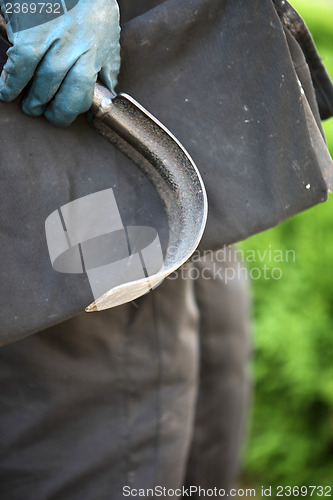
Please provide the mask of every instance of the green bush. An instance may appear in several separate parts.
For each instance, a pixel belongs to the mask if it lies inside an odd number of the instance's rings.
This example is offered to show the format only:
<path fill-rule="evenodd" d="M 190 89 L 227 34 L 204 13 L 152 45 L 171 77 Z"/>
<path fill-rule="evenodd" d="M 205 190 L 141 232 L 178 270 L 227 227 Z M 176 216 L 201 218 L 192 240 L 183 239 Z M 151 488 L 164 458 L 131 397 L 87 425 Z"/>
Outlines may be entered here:
<path fill-rule="evenodd" d="M 255 249 L 261 252 L 293 249 L 296 258 L 276 264 L 283 272 L 280 280 L 253 280 L 255 332 L 254 376 L 256 385 L 250 434 L 246 449 L 243 479 L 244 484 L 259 485 L 332 485 L 333 472 L 333 196 L 328 202 L 303 213 L 287 221 L 278 227 L 249 239 L 240 245 L 243 250 Z M 296 0 L 291 3 L 306 20 L 329 72 L 333 78 L 333 0 L 313 2 Z M 333 118 L 325 124 L 325 131 L 330 149 L 333 154 Z M 275 264 L 267 257 L 263 263 L 272 268 Z M 252 265 L 258 267 L 258 261 Z"/>

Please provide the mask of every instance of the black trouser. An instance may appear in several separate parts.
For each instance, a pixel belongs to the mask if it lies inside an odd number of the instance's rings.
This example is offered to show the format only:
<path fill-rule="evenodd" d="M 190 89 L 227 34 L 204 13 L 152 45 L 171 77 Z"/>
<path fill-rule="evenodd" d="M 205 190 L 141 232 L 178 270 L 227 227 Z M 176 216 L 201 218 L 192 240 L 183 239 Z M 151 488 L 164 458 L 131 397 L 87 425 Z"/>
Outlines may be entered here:
<path fill-rule="evenodd" d="M 229 488 L 236 473 L 245 420 L 249 388 L 247 365 L 249 353 L 249 307 L 246 281 L 236 278 L 225 284 L 225 267 L 236 268 L 234 259 L 221 263 L 221 251 L 216 257 L 185 265 L 176 279 L 168 279 L 153 292 L 132 303 L 110 310 L 90 315 L 83 313 L 65 322 L 0 349 L 0 379 L 1 389 L 0 422 L 1 429 L 0 482 L 0 497 L 8 500 L 43 500 L 47 499 L 76 500 L 120 500 L 124 486 L 132 488 L 152 488 L 157 485 L 168 488 L 177 488 L 187 484 L 209 487 Z"/>

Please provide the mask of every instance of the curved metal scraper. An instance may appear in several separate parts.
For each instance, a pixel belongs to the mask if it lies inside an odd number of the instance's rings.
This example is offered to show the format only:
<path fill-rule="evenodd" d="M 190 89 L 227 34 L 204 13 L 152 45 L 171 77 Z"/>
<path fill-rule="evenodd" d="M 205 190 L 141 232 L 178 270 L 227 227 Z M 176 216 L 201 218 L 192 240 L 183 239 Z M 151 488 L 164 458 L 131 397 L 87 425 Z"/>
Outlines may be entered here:
<path fill-rule="evenodd" d="M 93 124 L 99 131 L 104 136 L 138 165 L 154 185 L 165 206 L 169 228 L 169 237 L 168 248 L 163 267 L 158 273 L 142 279 L 123 284 L 112 289 L 86 308 L 87 312 L 106 309 L 134 300 L 156 286 L 165 278 L 186 262 L 198 246 L 205 227 L 207 215 L 207 198 L 205 188 L 201 177 L 193 161 L 187 152 L 175 137 L 153 116 L 131 97 L 125 94 L 119 94 L 115 97 L 101 85 L 96 84 L 93 104 L 91 110 L 95 117 Z"/>

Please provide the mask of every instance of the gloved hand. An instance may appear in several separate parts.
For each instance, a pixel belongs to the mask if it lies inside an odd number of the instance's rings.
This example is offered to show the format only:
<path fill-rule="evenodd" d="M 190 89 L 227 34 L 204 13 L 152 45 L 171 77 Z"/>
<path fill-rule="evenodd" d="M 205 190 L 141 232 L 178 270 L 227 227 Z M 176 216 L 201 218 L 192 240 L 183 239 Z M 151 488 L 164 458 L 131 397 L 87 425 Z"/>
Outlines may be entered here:
<path fill-rule="evenodd" d="M 63 12 L 63 1 L 45 3 L 42 12 L 38 12 L 42 4 L 31 0 L 9 3 L 5 0 L 0 0 L 1 9 L 6 18 L 8 38 L 14 45 L 7 51 L 8 59 L 1 74 L 0 83 L 0 99 L 4 101 L 13 101 L 31 80 L 31 84 L 22 104 L 23 111 L 32 117 L 44 114 L 54 124 L 63 126 L 68 125 L 80 114 L 88 110 L 92 102 L 94 85 L 98 75 L 107 87 L 113 92 L 116 84 L 120 63 L 120 53 L 119 38 L 120 32 L 118 3 L 114 0 L 66 0 L 67 12 Z M 17 14 L 9 15 L 10 5 L 12 13 L 16 10 Z M 37 7 L 37 12 L 32 13 L 33 5 Z"/>

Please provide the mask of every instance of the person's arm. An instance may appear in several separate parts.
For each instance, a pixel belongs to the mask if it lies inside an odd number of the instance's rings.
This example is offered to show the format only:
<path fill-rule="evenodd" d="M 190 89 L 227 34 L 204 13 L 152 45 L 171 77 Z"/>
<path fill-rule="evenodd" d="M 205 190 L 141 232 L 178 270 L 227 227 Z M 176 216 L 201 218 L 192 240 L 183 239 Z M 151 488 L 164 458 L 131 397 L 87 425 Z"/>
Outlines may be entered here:
<path fill-rule="evenodd" d="M 22 105 L 23 111 L 31 116 L 45 115 L 52 123 L 62 126 L 69 125 L 79 114 L 88 110 L 92 104 L 94 85 L 98 76 L 110 90 L 114 91 L 120 64 L 120 53 L 119 38 L 120 32 L 118 3 L 114 0 L 71 0 L 46 2 L 41 13 L 41 3 L 21 0 L 9 4 L 6 0 L 0 0 L 1 10 L 6 17 L 8 37 L 13 46 L 7 50 L 8 59 L 1 74 L 0 83 L 0 99 L 8 102 L 14 100 L 27 86 L 27 90 Z"/>

